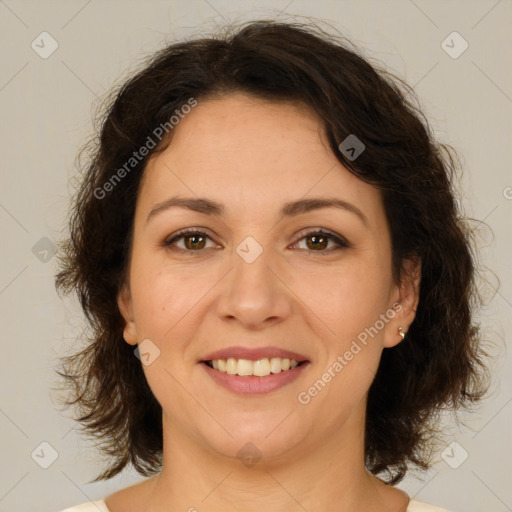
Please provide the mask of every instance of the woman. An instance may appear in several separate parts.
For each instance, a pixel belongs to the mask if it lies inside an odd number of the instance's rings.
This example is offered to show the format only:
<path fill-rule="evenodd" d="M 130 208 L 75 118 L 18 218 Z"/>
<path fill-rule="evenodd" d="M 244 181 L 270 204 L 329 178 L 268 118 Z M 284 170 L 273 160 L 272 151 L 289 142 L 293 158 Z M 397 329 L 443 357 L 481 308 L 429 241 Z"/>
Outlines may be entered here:
<path fill-rule="evenodd" d="M 57 289 L 77 292 L 92 329 L 91 344 L 69 359 L 62 374 L 71 385 L 84 429 L 98 439 L 113 462 L 96 480 L 112 478 L 130 462 L 146 480 L 96 501 L 69 508 L 68 512 L 108 511 L 112 512 L 231 511 L 315 511 L 432 512 L 444 509 L 418 502 L 394 486 L 412 465 L 427 470 L 436 430 L 435 418 L 441 407 L 467 407 L 483 397 L 486 371 L 470 304 L 474 299 L 474 264 L 469 232 L 459 217 L 452 188 L 455 162 L 445 147 L 437 143 L 403 82 L 369 63 L 340 38 L 297 24 L 257 21 L 225 35 L 174 44 L 161 51 L 120 89 L 108 111 L 74 204 L 70 239 L 64 244 Z"/>

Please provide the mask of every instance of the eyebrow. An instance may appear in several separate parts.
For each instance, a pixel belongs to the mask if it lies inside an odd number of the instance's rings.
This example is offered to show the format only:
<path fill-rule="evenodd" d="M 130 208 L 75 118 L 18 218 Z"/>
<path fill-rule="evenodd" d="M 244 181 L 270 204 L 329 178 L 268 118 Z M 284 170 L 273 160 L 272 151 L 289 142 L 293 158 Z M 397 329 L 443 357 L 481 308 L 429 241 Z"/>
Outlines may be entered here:
<path fill-rule="evenodd" d="M 369 226 L 367 218 L 361 210 L 354 205 L 346 201 L 336 198 L 329 198 L 320 197 L 299 200 L 285 203 L 281 210 L 281 215 L 287 217 L 291 217 L 319 209 L 332 207 L 344 210 L 355 214 L 362 222 L 365 226 Z M 159 213 L 174 207 L 179 207 L 207 215 L 222 216 L 225 210 L 224 206 L 219 202 L 205 198 L 195 198 L 174 197 L 153 206 L 147 217 L 146 222 Z"/>

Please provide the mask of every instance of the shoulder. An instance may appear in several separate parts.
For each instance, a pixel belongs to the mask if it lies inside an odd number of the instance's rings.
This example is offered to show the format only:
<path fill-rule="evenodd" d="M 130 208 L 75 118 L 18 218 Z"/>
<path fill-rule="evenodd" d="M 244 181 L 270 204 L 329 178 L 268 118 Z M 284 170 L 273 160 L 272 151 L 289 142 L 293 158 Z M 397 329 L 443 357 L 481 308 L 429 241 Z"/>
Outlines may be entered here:
<path fill-rule="evenodd" d="M 104 500 L 97 500 L 95 501 L 91 501 L 67 508 L 59 512 L 110 512 Z M 422 502 L 411 500 L 407 509 L 407 512 L 450 512 L 444 509 Z"/>
<path fill-rule="evenodd" d="M 59 512 L 110 512 L 106 505 L 104 500 L 97 500 L 95 501 L 91 501 L 67 508 Z"/>
<path fill-rule="evenodd" d="M 425 503 L 417 501 L 412 499 L 409 503 L 409 505 L 406 512 L 450 512 L 445 509 Z"/>
<path fill-rule="evenodd" d="M 105 510 L 101 510 L 101 512 L 139 512 L 145 509 L 150 499 L 157 480 L 156 476 L 137 483 L 129 487 L 117 491 L 103 499 L 104 502 Z M 99 510 L 94 510 L 90 512 L 100 512 Z M 81 510 L 77 512 L 82 512 Z M 89 512 L 88 510 L 84 512 Z"/>

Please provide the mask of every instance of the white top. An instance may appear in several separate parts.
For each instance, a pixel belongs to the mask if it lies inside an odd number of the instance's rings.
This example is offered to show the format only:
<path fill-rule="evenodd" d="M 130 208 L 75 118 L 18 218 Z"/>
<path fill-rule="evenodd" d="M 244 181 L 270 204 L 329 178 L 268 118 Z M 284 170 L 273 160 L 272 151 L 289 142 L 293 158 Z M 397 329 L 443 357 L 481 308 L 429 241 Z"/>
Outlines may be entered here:
<path fill-rule="evenodd" d="M 98 500 L 89 502 L 74 506 L 61 511 L 59 512 L 110 512 L 105 503 L 104 500 Z M 436 506 L 431 505 L 411 499 L 409 505 L 406 512 L 450 512 L 445 509 L 440 508 Z"/>

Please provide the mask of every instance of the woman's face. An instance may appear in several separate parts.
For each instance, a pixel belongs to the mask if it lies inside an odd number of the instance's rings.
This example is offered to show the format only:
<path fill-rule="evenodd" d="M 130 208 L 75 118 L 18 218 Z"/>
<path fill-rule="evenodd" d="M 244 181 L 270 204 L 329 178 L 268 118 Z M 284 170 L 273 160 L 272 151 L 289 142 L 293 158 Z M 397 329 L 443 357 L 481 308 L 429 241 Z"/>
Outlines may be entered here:
<path fill-rule="evenodd" d="M 289 103 L 272 103 L 238 93 L 201 101 L 174 127 L 171 145 L 148 161 L 137 202 L 129 280 L 118 301 L 126 321 L 124 340 L 133 345 L 139 343 L 146 380 L 164 412 L 164 428 L 186 437 L 212 453 L 236 457 L 250 441 L 264 457 L 292 458 L 325 444 L 326 440 L 362 438 L 367 391 L 377 370 L 382 350 L 402 341 L 397 327 L 411 324 L 417 299 L 417 281 L 406 280 L 399 287 L 392 278 L 390 235 L 379 191 L 348 172 L 329 150 L 319 119 L 304 107 Z M 321 207 L 312 200 L 340 200 L 339 207 Z M 292 356 L 303 363 L 293 369 L 283 370 Z M 169 206 L 173 198 L 187 199 L 188 206 Z M 193 233 L 178 234 L 185 228 Z"/>

